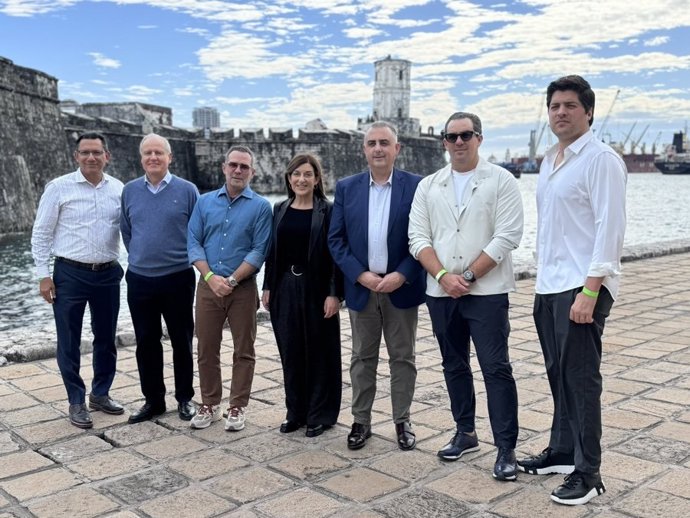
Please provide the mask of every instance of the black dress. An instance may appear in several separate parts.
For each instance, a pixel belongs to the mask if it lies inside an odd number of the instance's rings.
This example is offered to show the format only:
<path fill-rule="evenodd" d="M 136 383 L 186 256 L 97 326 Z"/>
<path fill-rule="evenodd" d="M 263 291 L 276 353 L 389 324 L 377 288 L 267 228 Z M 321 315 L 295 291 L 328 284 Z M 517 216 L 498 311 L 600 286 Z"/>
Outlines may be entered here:
<path fill-rule="evenodd" d="M 269 309 L 283 368 L 288 420 L 313 425 L 334 425 L 337 421 L 341 403 L 342 383 L 339 314 L 324 319 L 324 303 L 327 296 L 342 297 L 342 278 L 332 260 L 326 244 L 332 206 L 328 201 L 315 198 L 312 210 L 298 210 L 290 207 L 291 199 L 274 206 L 273 236 L 266 262 L 264 289 L 270 290 Z"/>

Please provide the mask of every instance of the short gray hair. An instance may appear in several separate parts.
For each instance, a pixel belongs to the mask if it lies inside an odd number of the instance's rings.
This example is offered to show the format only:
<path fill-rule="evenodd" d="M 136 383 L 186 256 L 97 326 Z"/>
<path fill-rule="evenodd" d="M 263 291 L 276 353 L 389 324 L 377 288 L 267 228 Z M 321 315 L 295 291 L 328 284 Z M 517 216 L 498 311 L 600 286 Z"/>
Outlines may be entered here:
<path fill-rule="evenodd" d="M 228 158 L 231 153 L 235 151 L 245 153 L 250 155 L 251 161 L 251 166 L 254 167 L 255 163 L 255 157 L 253 152 L 248 147 L 241 145 L 237 145 L 232 147 L 225 153 L 225 161 L 227 162 Z"/>
<path fill-rule="evenodd" d="M 149 133 L 143 137 L 140 143 L 139 150 L 141 155 L 143 149 L 143 145 L 149 140 L 153 138 L 157 138 L 162 140 L 166 151 L 168 154 L 172 154 L 171 145 L 167 138 L 164 137 L 155 133 Z"/>
<path fill-rule="evenodd" d="M 366 141 L 367 136 L 370 130 L 376 128 L 388 128 L 392 132 L 395 137 L 396 142 L 398 139 L 398 131 L 397 127 L 393 124 L 389 122 L 381 120 L 382 121 L 377 121 L 371 124 L 367 129 L 364 136 L 364 140 Z"/>

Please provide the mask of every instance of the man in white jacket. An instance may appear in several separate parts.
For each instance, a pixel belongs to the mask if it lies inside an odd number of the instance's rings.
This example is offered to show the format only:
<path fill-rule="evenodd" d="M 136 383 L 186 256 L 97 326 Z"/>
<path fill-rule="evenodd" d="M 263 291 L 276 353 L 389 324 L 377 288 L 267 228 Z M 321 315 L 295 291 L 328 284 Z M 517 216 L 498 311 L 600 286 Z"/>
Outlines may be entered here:
<path fill-rule="evenodd" d="M 427 270 L 427 305 L 443 359 L 443 366 L 456 432 L 450 442 L 437 453 L 445 461 L 455 461 L 465 453 L 480 449 L 475 427 L 475 396 L 470 360 L 470 337 L 473 341 L 486 386 L 490 422 L 498 453 L 492 476 L 500 480 L 515 480 L 518 476 L 514 449 L 518 435 L 517 392 L 508 353 L 509 322 L 508 317 L 508 292 L 516 289 L 510 252 L 519 246 L 523 229 L 523 213 L 521 196 L 515 179 L 508 171 L 479 157 L 478 151 L 483 139 L 480 118 L 474 114 L 459 112 L 450 116 L 443 131 L 444 145 L 451 158 L 451 164 L 422 180 L 417 189 L 411 210 L 409 228 L 410 252 Z"/>

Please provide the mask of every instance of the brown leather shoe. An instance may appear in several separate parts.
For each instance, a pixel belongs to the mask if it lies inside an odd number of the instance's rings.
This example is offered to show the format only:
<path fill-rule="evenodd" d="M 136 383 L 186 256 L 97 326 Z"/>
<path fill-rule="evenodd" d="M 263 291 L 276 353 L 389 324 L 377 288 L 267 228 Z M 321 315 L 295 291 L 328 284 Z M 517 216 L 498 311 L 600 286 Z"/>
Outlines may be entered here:
<path fill-rule="evenodd" d="M 397 442 L 400 449 L 405 451 L 414 449 L 416 444 L 416 436 L 412 430 L 409 420 L 401 423 L 397 423 L 395 426 L 397 438 Z"/>

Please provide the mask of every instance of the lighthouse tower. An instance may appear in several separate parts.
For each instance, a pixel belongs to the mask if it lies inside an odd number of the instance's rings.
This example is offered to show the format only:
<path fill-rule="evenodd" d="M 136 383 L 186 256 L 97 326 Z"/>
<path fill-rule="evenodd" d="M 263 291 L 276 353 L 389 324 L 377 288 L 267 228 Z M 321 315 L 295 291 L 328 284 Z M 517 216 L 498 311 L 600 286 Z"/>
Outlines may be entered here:
<path fill-rule="evenodd" d="M 410 88 L 411 62 L 406 60 L 394 59 L 389 55 L 384 59 L 375 62 L 375 81 L 373 99 L 373 114 L 363 120 L 358 120 L 358 129 L 365 131 L 372 122 L 382 120 L 390 122 L 397 126 L 401 135 L 412 136 L 420 136 L 420 130 L 419 120 L 410 118 Z"/>

